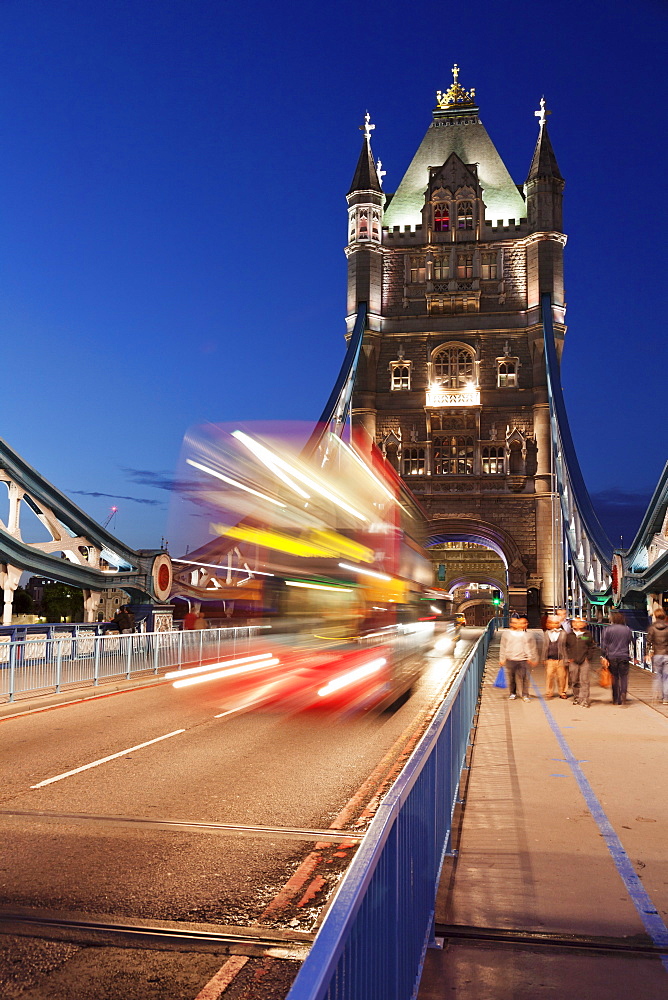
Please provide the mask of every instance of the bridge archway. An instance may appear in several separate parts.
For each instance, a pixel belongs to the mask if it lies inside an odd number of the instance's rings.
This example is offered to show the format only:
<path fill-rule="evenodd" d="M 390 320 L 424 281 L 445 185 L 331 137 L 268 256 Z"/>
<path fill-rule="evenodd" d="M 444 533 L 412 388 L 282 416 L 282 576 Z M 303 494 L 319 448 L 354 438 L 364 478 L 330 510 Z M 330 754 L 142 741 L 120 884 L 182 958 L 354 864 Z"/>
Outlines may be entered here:
<path fill-rule="evenodd" d="M 527 612 L 527 596 L 528 572 L 517 543 L 511 535 L 498 525 L 481 519 L 459 514 L 437 516 L 429 522 L 428 547 L 434 550 L 433 559 L 437 561 L 437 551 L 441 546 L 444 553 L 444 562 L 439 563 L 436 575 L 444 589 L 450 590 L 458 583 L 484 583 L 502 592 L 507 603 L 517 611 Z M 470 543 L 491 551 L 498 558 L 489 560 L 490 565 L 484 565 L 484 558 L 478 563 L 473 559 L 467 560 L 463 554 L 459 565 L 453 560 L 447 559 L 453 543 Z"/>

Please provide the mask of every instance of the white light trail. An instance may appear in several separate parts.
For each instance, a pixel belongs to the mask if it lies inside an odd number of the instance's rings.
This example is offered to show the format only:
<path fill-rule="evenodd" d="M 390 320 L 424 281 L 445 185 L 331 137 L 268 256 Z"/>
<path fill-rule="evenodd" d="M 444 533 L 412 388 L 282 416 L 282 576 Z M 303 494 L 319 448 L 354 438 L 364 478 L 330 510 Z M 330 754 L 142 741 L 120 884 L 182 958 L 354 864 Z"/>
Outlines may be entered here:
<path fill-rule="evenodd" d="M 388 661 L 384 658 L 378 658 L 332 680 L 317 692 L 319 697 L 325 697 L 370 675 L 381 669 Z"/>
<path fill-rule="evenodd" d="M 339 567 L 365 576 L 369 576 L 375 578 L 386 581 L 389 581 L 393 578 L 389 575 L 375 571 L 369 570 L 363 567 L 357 566 L 351 564 L 340 562 L 338 565 Z"/>
<path fill-rule="evenodd" d="M 172 563 L 178 563 L 189 566 L 195 566 L 207 568 L 219 569 L 225 573 L 230 572 L 236 572 L 247 573 L 249 572 L 253 575 L 276 576 L 272 573 L 256 570 L 250 570 L 245 567 L 235 567 L 219 564 L 214 564 L 192 561 L 192 560 L 172 558 Z"/>
<path fill-rule="evenodd" d="M 354 508 L 340 497 L 287 462 L 279 456 L 275 455 L 263 446 L 254 441 L 241 431 L 234 431 L 232 435 L 252 451 L 278 475 L 278 468 L 284 469 L 293 477 L 297 479 L 314 492 L 327 499 L 359 520 L 366 522 L 370 519 Z M 306 499 L 311 499 L 308 495 L 302 492 L 300 494 Z M 300 492 L 293 483 L 292 488 Z"/>
<path fill-rule="evenodd" d="M 347 588 L 336 586 L 331 586 L 319 584 L 315 584 L 298 581 L 289 581 L 285 580 L 286 586 L 290 586 L 300 588 L 327 591 L 332 591 L 344 593 L 351 593 L 353 588 Z"/>
<path fill-rule="evenodd" d="M 241 431 L 235 431 L 232 435 L 246 447 L 285 484 L 305 500 L 310 499 L 310 495 L 304 492 L 282 469 L 286 468 L 292 473 L 293 471 L 289 465 L 273 454 L 270 450 Z"/>
<path fill-rule="evenodd" d="M 196 676 L 189 676 L 180 680 L 175 680 L 172 686 L 175 688 L 181 688 L 214 680 L 226 678 L 252 672 L 276 665 L 281 661 L 277 657 L 263 660 L 261 662 L 251 663 L 225 670 L 216 670 L 213 672 L 200 674 Z"/>
<path fill-rule="evenodd" d="M 45 780 L 37 784 L 29 787 L 36 789 L 50 784 L 118 758 L 135 751 L 182 733 L 186 731 L 184 729 L 180 729 L 124 750 L 114 754 Z"/>
<path fill-rule="evenodd" d="M 165 674 L 165 679 L 169 679 L 180 678 L 191 675 L 224 668 L 230 666 L 240 666 L 249 663 L 253 663 L 272 658 L 273 654 L 269 653 L 265 653 L 241 658 L 236 658 L 216 663 L 211 663 L 201 666 L 171 671 Z"/>
<path fill-rule="evenodd" d="M 208 467 L 187 458 L 186 462 L 193 467 L 225 482 L 230 485 L 247 492 L 278 506 L 285 509 L 287 505 L 267 495 L 249 487 Z"/>
<path fill-rule="evenodd" d="M 367 464 L 363 460 L 354 449 L 336 435 L 332 435 L 333 440 L 364 470 L 368 477 L 372 479 L 382 492 L 393 502 L 398 503 L 397 499 L 388 487 L 384 484 Z"/>

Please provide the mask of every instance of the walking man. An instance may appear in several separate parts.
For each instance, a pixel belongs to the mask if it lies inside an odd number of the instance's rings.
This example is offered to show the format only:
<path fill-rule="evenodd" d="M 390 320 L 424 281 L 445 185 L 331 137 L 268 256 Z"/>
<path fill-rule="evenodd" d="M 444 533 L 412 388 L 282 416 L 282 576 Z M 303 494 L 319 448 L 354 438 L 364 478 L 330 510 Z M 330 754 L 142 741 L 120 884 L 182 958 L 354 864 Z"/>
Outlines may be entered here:
<path fill-rule="evenodd" d="M 503 630 L 501 636 L 499 664 L 507 669 L 509 677 L 510 700 L 515 700 L 518 696 L 520 686 L 523 700 L 529 703 L 529 668 L 535 666 L 538 661 L 538 656 L 535 642 L 533 636 L 527 632 L 528 621 L 526 617 L 519 617 L 510 619 L 510 628 Z"/>
<path fill-rule="evenodd" d="M 594 642 L 592 637 L 586 630 L 586 622 L 580 618 L 572 618 L 572 631 L 567 635 L 566 644 L 566 652 L 569 664 L 570 681 L 573 689 L 573 704 L 588 708 L 590 707 L 590 671 Z"/>
<path fill-rule="evenodd" d="M 624 617 L 621 612 L 615 611 L 610 614 L 611 624 L 604 629 L 600 642 L 602 654 L 601 661 L 602 665 L 608 667 L 612 676 L 612 698 L 613 704 L 622 705 L 626 703 L 628 679 L 630 663 L 630 645 L 632 641 L 632 631 L 625 623 Z"/>

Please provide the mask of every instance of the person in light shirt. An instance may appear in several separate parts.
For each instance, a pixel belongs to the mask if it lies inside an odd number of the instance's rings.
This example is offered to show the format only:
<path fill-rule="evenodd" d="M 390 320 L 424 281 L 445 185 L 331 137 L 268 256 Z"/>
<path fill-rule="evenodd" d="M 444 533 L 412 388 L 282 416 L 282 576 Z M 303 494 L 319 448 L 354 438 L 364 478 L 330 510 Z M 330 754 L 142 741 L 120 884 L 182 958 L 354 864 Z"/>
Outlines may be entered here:
<path fill-rule="evenodd" d="M 566 642 L 567 634 L 561 626 L 558 616 L 548 616 L 542 642 L 542 659 L 544 663 L 546 674 L 546 698 L 553 698 L 555 683 L 558 689 L 559 697 L 563 699 L 567 697 L 566 692 L 567 682 L 566 659 Z"/>
<path fill-rule="evenodd" d="M 526 617 L 519 617 L 510 619 L 510 628 L 502 630 L 499 659 L 500 665 L 506 668 L 509 680 L 509 700 L 514 700 L 518 697 L 520 686 L 523 700 L 529 703 L 529 669 L 537 664 L 538 656 L 535 640 L 531 634 L 527 632 L 528 621 Z"/>

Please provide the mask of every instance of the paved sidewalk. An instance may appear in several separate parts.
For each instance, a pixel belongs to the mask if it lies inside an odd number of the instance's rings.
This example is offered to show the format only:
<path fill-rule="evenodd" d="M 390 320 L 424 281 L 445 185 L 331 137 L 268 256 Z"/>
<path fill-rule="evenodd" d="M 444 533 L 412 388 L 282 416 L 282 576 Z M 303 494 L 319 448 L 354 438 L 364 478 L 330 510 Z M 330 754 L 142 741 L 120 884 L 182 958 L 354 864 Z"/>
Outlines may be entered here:
<path fill-rule="evenodd" d="M 445 860 L 436 907 L 437 933 L 445 938 L 443 950 L 429 949 L 419 992 L 420 1000 L 467 997 L 479 1000 L 528 1000 L 558 996 L 613 1000 L 632 995 L 648 1000 L 668 997 L 668 956 L 662 962 L 655 945 L 668 950 L 668 708 L 651 702 L 651 674 L 632 667 L 627 706 L 612 706 L 610 691 L 593 683 L 589 710 L 572 704 L 572 698 L 544 700 L 544 671 L 534 670 L 531 701 L 508 701 L 508 691 L 494 687 L 498 669 L 498 638 L 488 656 L 474 749 L 462 782 L 464 805 L 456 818 L 455 857 Z"/>

